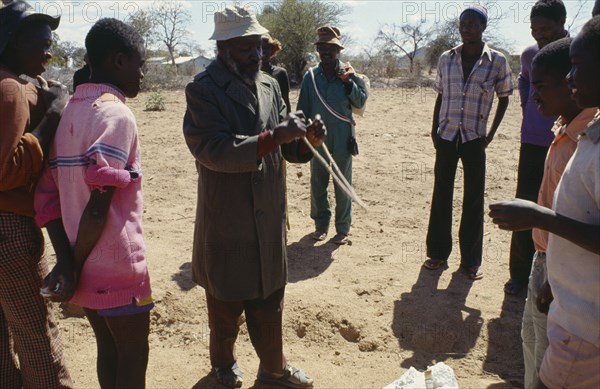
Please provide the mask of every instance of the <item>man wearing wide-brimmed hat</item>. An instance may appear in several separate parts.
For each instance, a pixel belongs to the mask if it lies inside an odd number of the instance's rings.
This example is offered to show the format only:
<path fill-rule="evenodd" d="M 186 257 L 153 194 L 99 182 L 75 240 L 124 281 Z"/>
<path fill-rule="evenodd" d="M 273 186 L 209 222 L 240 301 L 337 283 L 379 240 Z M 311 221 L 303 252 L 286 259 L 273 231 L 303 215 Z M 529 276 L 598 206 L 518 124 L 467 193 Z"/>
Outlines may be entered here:
<path fill-rule="evenodd" d="M 249 336 L 260 360 L 257 380 L 262 383 L 295 388 L 312 388 L 312 380 L 302 371 L 287 364 L 282 348 L 282 310 L 287 271 L 283 158 L 291 162 L 307 162 L 313 155 L 299 138 L 306 137 L 313 146 L 321 145 L 325 136 L 325 128 L 319 119 L 307 127 L 302 118 L 295 115 L 286 116 L 286 110 L 277 81 L 261 71 L 261 36 L 267 32 L 246 9 L 234 5 L 215 14 L 215 29 L 211 39 L 217 40 L 217 58 L 186 87 L 187 109 L 184 119 L 183 130 L 188 147 L 195 158 L 199 178 L 196 221 L 192 262 L 194 281 L 205 288 L 210 330 L 210 357 L 214 375 L 221 384 L 231 388 L 242 385 L 242 373 L 236 361 L 235 343 L 239 330 L 239 317 L 245 313 Z"/>
<path fill-rule="evenodd" d="M 43 161 L 68 97 L 67 89 L 57 83 L 49 85 L 40 77 L 41 89 L 18 77 L 23 74 L 33 78 L 40 76 L 51 57 L 49 51 L 52 40 L 52 31 L 58 27 L 60 19 L 37 13 L 24 1 L 14 0 L 0 9 L 0 238 L 0 388 L 69 388 L 73 385 L 64 364 L 61 339 L 51 304 L 40 295 L 40 288 L 47 273 L 47 264 L 42 233 L 34 223 L 33 190 L 43 165 Z"/>
<path fill-rule="evenodd" d="M 297 108 L 303 111 L 307 117 L 321 116 L 328 129 L 326 144 L 339 168 L 348 182 L 352 183 L 352 154 L 353 128 L 352 106 L 362 109 L 367 99 L 367 93 L 351 66 L 342 63 L 339 59 L 340 53 L 344 48 L 341 43 L 340 29 L 324 25 L 317 30 L 318 39 L 315 44 L 321 63 L 305 75 L 302 82 Z M 331 212 L 327 192 L 329 181 L 329 174 L 325 167 L 318 163 L 311 162 L 311 216 L 315 224 L 315 230 L 312 236 L 316 241 L 324 240 L 328 232 L 331 216 Z M 351 225 L 352 201 L 343 191 L 335 186 L 335 225 L 336 233 L 332 242 L 341 245 L 347 243 Z M 324 106 L 316 92 L 323 97 L 329 107 Z M 348 120 L 342 120 L 338 117 L 343 117 Z"/>

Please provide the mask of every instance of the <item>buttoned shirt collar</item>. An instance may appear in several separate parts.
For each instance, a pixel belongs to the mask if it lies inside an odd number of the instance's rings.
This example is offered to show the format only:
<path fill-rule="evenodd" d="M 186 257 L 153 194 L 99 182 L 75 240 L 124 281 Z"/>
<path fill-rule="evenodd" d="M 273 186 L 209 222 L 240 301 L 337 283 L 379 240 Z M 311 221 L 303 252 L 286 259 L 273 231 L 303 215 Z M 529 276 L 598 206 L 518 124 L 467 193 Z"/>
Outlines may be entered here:
<path fill-rule="evenodd" d="M 485 56 L 484 55 L 488 57 L 488 60 L 492 61 L 492 55 L 490 47 L 484 41 L 484 45 L 481 57 Z M 450 50 L 451 55 L 461 54 L 464 44 L 460 44 Z"/>

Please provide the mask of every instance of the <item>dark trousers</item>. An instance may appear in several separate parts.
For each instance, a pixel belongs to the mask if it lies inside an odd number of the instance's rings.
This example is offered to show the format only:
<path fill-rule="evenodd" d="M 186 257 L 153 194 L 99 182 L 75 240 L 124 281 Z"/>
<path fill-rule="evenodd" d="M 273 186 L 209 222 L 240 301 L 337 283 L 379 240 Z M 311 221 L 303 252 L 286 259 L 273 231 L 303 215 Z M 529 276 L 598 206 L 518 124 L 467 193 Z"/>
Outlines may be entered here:
<path fill-rule="evenodd" d="M 516 198 L 537 202 L 538 195 L 544 172 L 544 165 L 548 150 L 548 147 L 534 145 L 533 144 L 521 144 L 519 159 Z M 527 230 L 512 233 L 510 250 L 509 267 L 511 280 L 512 279 L 523 285 L 527 285 L 531 269 L 532 261 L 535 250 L 532 238 L 532 230 Z"/>
<path fill-rule="evenodd" d="M 483 227 L 483 218 L 486 156 L 484 139 L 480 138 L 466 143 L 460 143 L 460 140 L 452 141 L 439 140 L 436 150 L 436 159 L 434 171 L 435 179 L 427 238 L 427 257 L 434 259 L 447 260 L 452 250 L 452 215 L 454 183 L 459 158 L 463 165 L 464 184 L 463 205 L 459 233 L 459 242 L 461 257 L 461 266 L 466 267 L 480 266 L 482 257 Z"/>
<path fill-rule="evenodd" d="M 241 314 L 245 313 L 247 328 L 253 346 L 260 360 L 260 369 L 270 373 L 280 373 L 286 362 L 283 352 L 282 343 L 282 315 L 284 300 L 284 294 L 285 286 L 264 299 L 260 299 L 244 301 L 226 301 L 218 300 L 206 292 L 210 334 L 210 341 L 209 345 L 211 362 L 212 366 L 221 368 L 230 366 L 237 358 L 235 350 L 235 343 L 239 331 Z"/>

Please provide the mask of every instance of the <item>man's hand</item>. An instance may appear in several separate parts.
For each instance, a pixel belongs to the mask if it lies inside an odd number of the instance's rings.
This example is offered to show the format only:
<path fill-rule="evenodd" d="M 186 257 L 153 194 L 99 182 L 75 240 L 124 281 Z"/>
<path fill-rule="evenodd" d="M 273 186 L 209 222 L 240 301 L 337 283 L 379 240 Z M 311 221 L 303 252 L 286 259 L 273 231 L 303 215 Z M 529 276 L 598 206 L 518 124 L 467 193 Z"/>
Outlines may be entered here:
<path fill-rule="evenodd" d="M 338 76 L 341 80 L 343 82 L 347 84 L 348 83 L 352 82 L 351 75 L 355 74 L 355 69 L 351 66 L 349 62 L 342 68 L 340 68 L 340 72 Z"/>
<path fill-rule="evenodd" d="M 66 263 L 68 261 L 59 261 L 45 278 L 42 290 L 44 291 L 43 295 L 52 301 L 57 302 L 64 302 L 69 301 L 75 292 L 77 281 L 72 266 Z"/>
<path fill-rule="evenodd" d="M 324 141 L 327 135 L 326 128 L 323 121 L 321 119 L 321 115 L 317 114 L 314 121 L 307 127 L 306 132 L 306 137 L 312 146 L 316 148 L 320 146 Z"/>
<path fill-rule="evenodd" d="M 272 130 L 273 134 L 273 138 L 278 145 L 285 144 L 289 143 L 295 140 L 306 136 L 306 126 L 305 121 L 301 112 L 297 112 L 295 113 L 290 113 L 286 119 L 280 123 Z"/>
<path fill-rule="evenodd" d="M 50 80 L 47 81 L 40 76 L 36 76 L 41 87 L 41 91 L 40 95 L 45 101 L 48 113 L 53 113 L 62 114 L 63 111 L 69 100 L 69 94 L 66 86 L 56 81 Z"/>
<path fill-rule="evenodd" d="M 553 300 L 553 296 L 552 291 L 550 285 L 547 280 L 538 291 L 538 295 L 536 300 L 536 304 L 537 308 L 541 313 L 548 314 L 550 304 Z"/>
<path fill-rule="evenodd" d="M 520 231 L 535 228 L 539 225 L 539 218 L 553 211 L 540 206 L 533 202 L 520 199 L 513 199 L 515 200 L 506 201 L 490 204 L 490 210 L 489 215 L 492 219 L 493 223 L 497 225 L 500 229 L 512 231 Z"/>

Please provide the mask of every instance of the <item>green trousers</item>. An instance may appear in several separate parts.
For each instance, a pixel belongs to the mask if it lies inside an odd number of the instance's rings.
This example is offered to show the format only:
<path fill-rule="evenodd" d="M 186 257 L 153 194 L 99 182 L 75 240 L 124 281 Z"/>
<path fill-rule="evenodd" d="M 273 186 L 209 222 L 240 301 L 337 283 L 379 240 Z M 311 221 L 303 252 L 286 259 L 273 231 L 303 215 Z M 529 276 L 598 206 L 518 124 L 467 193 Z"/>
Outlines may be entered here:
<path fill-rule="evenodd" d="M 315 157 L 311 161 L 311 217 L 314 221 L 317 230 L 328 230 L 331 217 L 331 211 L 327 192 L 330 179 L 330 174 L 322 164 Z M 337 233 L 348 234 L 350 230 L 352 214 L 352 200 L 341 190 L 337 184 L 333 183 L 335 196 L 335 227 Z M 346 149 L 332 152 L 333 159 L 348 182 L 352 184 L 352 155 L 348 153 Z M 322 149 L 319 153 L 323 154 Z"/>

